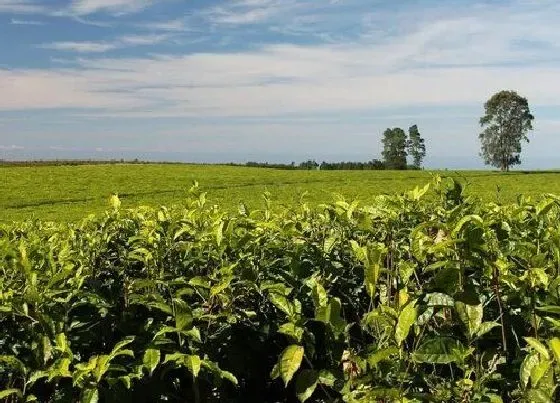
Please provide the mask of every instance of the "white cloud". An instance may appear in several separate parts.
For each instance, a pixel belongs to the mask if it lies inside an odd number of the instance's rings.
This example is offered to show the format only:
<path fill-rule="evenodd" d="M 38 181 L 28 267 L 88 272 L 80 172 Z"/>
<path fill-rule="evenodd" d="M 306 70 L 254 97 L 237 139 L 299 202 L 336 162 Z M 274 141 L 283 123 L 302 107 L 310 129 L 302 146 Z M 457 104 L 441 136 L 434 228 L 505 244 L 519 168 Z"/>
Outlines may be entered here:
<path fill-rule="evenodd" d="M 78 15 L 87 15 L 102 11 L 116 14 L 120 14 L 138 11 L 148 7 L 152 2 L 152 0 L 74 0 L 72 3 L 70 8 L 72 12 Z"/>
<path fill-rule="evenodd" d="M 109 42 L 91 42 L 87 41 L 79 42 L 57 42 L 39 45 L 41 48 L 62 51 L 70 51 L 80 53 L 102 53 L 113 50 L 130 46 L 138 46 L 153 45 L 164 41 L 169 38 L 169 35 L 126 35 L 120 37 L 113 41 Z"/>
<path fill-rule="evenodd" d="M 189 31 L 190 29 L 187 23 L 182 17 L 178 19 L 169 20 L 165 21 L 149 22 L 143 24 L 139 24 L 140 27 L 154 30 L 167 31 L 173 31 L 178 32 L 185 31 Z"/>
<path fill-rule="evenodd" d="M 14 19 L 12 18 L 10 22 L 10 24 L 15 25 L 32 25 L 37 26 L 46 24 L 44 22 L 31 20 L 24 20 Z"/>
<path fill-rule="evenodd" d="M 42 13 L 46 11 L 45 7 L 32 0 L 0 0 L 0 13 L 26 14 L 31 14 Z"/>
<path fill-rule="evenodd" d="M 40 45 L 41 48 L 54 50 L 61 51 L 71 51 L 81 53 L 101 53 L 116 49 L 117 47 L 114 43 L 92 42 L 74 42 L 68 41 L 66 42 L 57 42 L 46 44 Z"/>
<path fill-rule="evenodd" d="M 288 114 L 346 113 L 386 107 L 480 105 L 492 92 L 504 88 L 517 89 L 535 105 L 558 105 L 560 67 L 549 60 L 557 53 L 560 34 L 556 29 L 557 4 L 550 2 L 537 5 L 520 0 L 518 7 L 497 5 L 465 10 L 458 16 L 449 10 L 436 12 L 438 19 L 429 20 L 420 15 L 409 28 L 409 15 L 403 17 L 404 27 L 399 26 L 400 21 L 389 21 L 386 25 L 394 24 L 403 31 L 378 37 L 365 34 L 352 42 L 315 45 L 265 45 L 253 50 L 128 58 L 80 59 L 77 67 L 47 71 L 14 69 L 0 72 L 0 109 L 51 108 L 55 107 L 94 108 L 96 114 L 146 117 L 161 116 L 276 116 Z M 45 45 L 57 49 L 84 52 L 102 52 L 120 47 L 157 43 L 166 39 L 167 35 L 124 36 L 110 42 L 70 42 Z M 231 3 L 230 9 L 266 9 L 280 7 L 277 0 L 246 0 Z M 540 46 L 516 46 L 517 41 L 529 41 Z M 288 0 L 283 9 L 296 5 Z M 343 2 L 332 5 L 342 8 Z"/>
<path fill-rule="evenodd" d="M 116 42 L 125 45 L 130 45 L 134 46 L 139 45 L 152 45 L 163 42 L 169 38 L 169 35 L 163 35 L 128 35 L 120 37 Z"/>
<path fill-rule="evenodd" d="M 266 21 L 274 17 L 285 14 L 297 8 L 302 8 L 306 2 L 299 2 L 296 0 L 233 0 L 219 6 L 211 7 L 201 12 L 201 14 L 214 24 L 220 24 L 239 25 L 261 23 Z"/>

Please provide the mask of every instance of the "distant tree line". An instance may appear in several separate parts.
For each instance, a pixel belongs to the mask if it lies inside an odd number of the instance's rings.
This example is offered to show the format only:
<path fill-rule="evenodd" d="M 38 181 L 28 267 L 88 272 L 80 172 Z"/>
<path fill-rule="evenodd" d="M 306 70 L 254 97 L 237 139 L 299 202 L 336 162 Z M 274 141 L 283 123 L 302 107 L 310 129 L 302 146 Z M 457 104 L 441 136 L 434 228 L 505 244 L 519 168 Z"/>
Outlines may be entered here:
<path fill-rule="evenodd" d="M 357 161 L 328 162 L 324 161 L 319 163 L 314 160 L 309 160 L 298 163 L 292 162 L 292 164 L 260 162 L 248 162 L 243 166 L 252 167 L 267 168 L 291 170 L 383 170 L 387 169 L 386 165 L 381 161 L 377 159 L 365 162 Z M 242 165 L 233 163 L 227 165 Z"/>
<path fill-rule="evenodd" d="M 382 141 L 383 150 L 382 155 L 383 160 L 374 159 L 364 162 L 347 161 L 337 162 L 325 162 L 319 163 L 312 159 L 298 163 L 292 162 L 292 164 L 260 162 L 251 161 L 246 163 L 245 166 L 254 167 L 270 168 L 292 170 L 384 170 L 389 169 L 394 170 L 421 169 L 422 163 L 426 153 L 426 148 L 424 140 L 421 136 L 417 125 L 412 125 L 408 131 L 408 135 L 400 128 L 387 128 L 383 134 Z M 412 159 L 410 165 L 407 160 L 408 156 Z M 233 163 L 229 165 L 239 165 Z"/>
<path fill-rule="evenodd" d="M 91 165 L 120 164 L 147 164 L 151 162 L 147 161 L 143 161 L 136 158 L 131 160 L 119 159 L 47 159 L 25 160 L 12 160 L 0 159 L 0 166 L 68 166 Z M 160 162 L 163 164 L 174 164 L 171 162 Z"/>

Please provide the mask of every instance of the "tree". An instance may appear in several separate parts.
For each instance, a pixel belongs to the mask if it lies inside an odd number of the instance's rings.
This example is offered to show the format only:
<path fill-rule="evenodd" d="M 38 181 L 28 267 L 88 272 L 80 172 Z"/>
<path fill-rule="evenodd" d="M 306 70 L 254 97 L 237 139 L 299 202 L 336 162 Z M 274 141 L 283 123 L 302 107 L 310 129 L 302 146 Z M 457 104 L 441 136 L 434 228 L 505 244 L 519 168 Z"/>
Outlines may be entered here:
<path fill-rule="evenodd" d="M 419 169 L 426 154 L 426 150 L 424 140 L 421 136 L 418 129 L 417 125 L 414 125 L 409 128 L 409 136 L 407 142 L 407 148 L 408 154 L 412 156 L 413 162 L 414 167 Z"/>
<path fill-rule="evenodd" d="M 400 128 L 395 128 L 391 129 L 389 128 L 384 131 L 382 142 L 383 144 L 383 150 L 382 155 L 387 169 L 406 169 L 407 163 L 406 159 L 407 155 L 406 151 L 407 141 L 405 132 Z"/>
<path fill-rule="evenodd" d="M 495 94 L 484 104 L 485 114 L 480 120 L 481 127 L 485 128 L 479 136 L 481 143 L 481 154 L 486 165 L 491 165 L 505 171 L 509 171 L 510 166 L 521 163 L 520 157 L 522 141 L 530 142 L 526 134 L 533 129 L 532 124 L 534 117 L 530 111 L 527 99 L 519 95 L 514 91 L 502 91 Z"/>

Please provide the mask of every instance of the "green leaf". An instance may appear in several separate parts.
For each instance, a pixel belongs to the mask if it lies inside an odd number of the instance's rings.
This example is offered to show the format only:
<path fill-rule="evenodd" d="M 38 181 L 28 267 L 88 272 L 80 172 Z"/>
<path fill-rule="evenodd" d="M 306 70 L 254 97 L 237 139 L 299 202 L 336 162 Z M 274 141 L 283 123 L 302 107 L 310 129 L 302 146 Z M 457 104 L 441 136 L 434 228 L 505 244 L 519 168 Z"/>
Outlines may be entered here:
<path fill-rule="evenodd" d="M 197 355 L 187 355 L 185 358 L 185 364 L 186 366 L 193 375 L 193 377 L 197 378 L 200 371 L 201 365 L 201 360 L 199 356 Z"/>
<path fill-rule="evenodd" d="M 262 283 L 260 287 L 261 291 L 267 291 L 270 293 L 275 293 L 287 296 L 292 292 L 292 288 L 282 283 L 276 283 L 268 282 L 269 281 Z"/>
<path fill-rule="evenodd" d="M 483 308 L 482 304 L 476 305 L 468 305 L 463 302 L 457 301 L 455 303 L 455 308 L 461 320 L 467 329 L 469 336 L 472 337 L 475 335 L 480 326 L 482 322 L 483 312 Z"/>
<path fill-rule="evenodd" d="M 286 323 L 284 324 L 278 328 L 278 332 L 286 335 L 295 339 L 295 341 L 300 342 L 304 332 L 304 330 L 302 327 L 298 326 L 293 323 Z"/>
<path fill-rule="evenodd" d="M 219 374 L 222 379 L 225 379 L 235 385 L 238 385 L 238 381 L 237 379 L 231 372 L 223 370 L 222 371 L 221 369 Z"/>
<path fill-rule="evenodd" d="M 442 293 L 431 293 L 424 296 L 424 300 L 429 307 L 435 307 L 439 306 L 448 307 L 454 307 L 455 302 L 454 298 L 446 294 Z"/>
<path fill-rule="evenodd" d="M 481 337 L 492 330 L 493 328 L 502 326 L 500 324 L 493 322 L 482 322 L 480 326 L 476 332 L 476 337 Z"/>
<path fill-rule="evenodd" d="M 0 399 L 3 399 L 8 397 L 14 395 L 18 396 L 19 399 L 23 398 L 23 393 L 18 389 L 13 388 L 11 389 L 7 389 L 0 391 Z"/>
<path fill-rule="evenodd" d="M 130 390 L 132 382 L 131 381 L 131 377 L 129 376 L 121 376 L 117 379 L 122 382 L 127 390 Z"/>
<path fill-rule="evenodd" d="M 211 287 L 210 291 L 210 295 L 211 297 L 215 296 L 219 294 L 230 286 L 231 281 L 233 280 L 233 276 L 228 276 L 225 278 L 219 283 Z"/>
<path fill-rule="evenodd" d="M 543 215 L 547 214 L 550 209 L 556 204 L 556 200 L 552 199 L 543 199 L 535 207 L 537 216 L 538 215 Z"/>
<path fill-rule="evenodd" d="M 164 364 L 172 361 L 181 366 L 185 367 L 192 373 L 195 378 L 198 377 L 201 367 L 202 361 L 198 355 L 189 355 L 176 352 L 178 353 L 167 354 L 164 360 Z"/>
<path fill-rule="evenodd" d="M 292 317 L 294 314 L 294 308 L 293 306 L 284 295 L 279 294 L 274 292 L 272 292 L 268 294 L 269 299 L 273 304 L 275 306 L 283 312 L 289 317 Z"/>
<path fill-rule="evenodd" d="M 175 327 L 180 330 L 187 330 L 191 327 L 193 320 L 192 311 L 186 302 L 178 299 L 174 299 L 175 315 Z"/>
<path fill-rule="evenodd" d="M 277 362 L 271 371 L 270 376 L 272 380 L 274 380 L 281 376 L 280 369 L 280 362 Z"/>
<path fill-rule="evenodd" d="M 528 391 L 527 396 L 529 402 L 534 403 L 554 403 L 554 402 L 551 398 L 547 392 L 541 389 L 532 389 Z"/>
<path fill-rule="evenodd" d="M 98 391 L 95 387 L 95 389 L 87 389 L 83 390 L 83 391 L 80 398 L 80 403 L 98 403 L 99 399 L 99 396 Z"/>
<path fill-rule="evenodd" d="M 297 396 L 300 402 L 304 402 L 311 397 L 317 385 L 319 377 L 317 372 L 314 370 L 306 369 L 301 371 L 296 378 L 296 384 L 295 384 Z"/>
<path fill-rule="evenodd" d="M 299 368 L 301 364 L 303 358 L 304 352 L 304 347 L 297 345 L 289 345 L 282 353 L 279 362 L 279 368 L 280 374 L 286 386 L 292 378 L 295 373 Z"/>
<path fill-rule="evenodd" d="M 323 251 L 328 254 L 329 253 L 331 252 L 333 248 L 337 241 L 337 237 L 335 236 L 331 236 L 327 238 L 326 238 L 323 243 Z"/>
<path fill-rule="evenodd" d="M 207 278 L 199 276 L 198 276 L 191 278 L 188 283 L 192 286 L 204 288 L 208 289 L 211 288 L 211 284 L 209 280 Z"/>
<path fill-rule="evenodd" d="M 399 274 L 400 280 L 404 285 L 408 284 L 409 279 L 414 273 L 415 269 L 415 265 L 412 263 L 408 261 L 401 261 L 398 267 Z"/>
<path fill-rule="evenodd" d="M 552 313 L 556 314 L 560 314 L 560 306 L 552 305 L 549 305 L 545 306 L 540 306 L 536 308 L 538 310 L 544 312 Z"/>
<path fill-rule="evenodd" d="M 372 354 L 371 354 L 367 357 L 367 361 L 370 367 L 375 367 L 379 362 L 384 361 L 388 359 L 392 356 L 394 355 L 398 355 L 400 350 L 399 349 L 395 347 L 390 347 L 392 348 L 388 348 L 380 350 Z"/>
<path fill-rule="evenodd" d="M 131 354 L 130 350 L 127 350 L 121 351 L 124 347 L 128 345 L 134 341 L 134 336 L 129 336 L 131 337 L 127 337 L 116 344 L 115 345 L 113 349 L 109 355 L 113 357 L 124 354 L 125 355 L 129 355 L 133 356 L 133 354 Z"/>
<path fill-rule="evenodd" d="M 549 369 L 550 369 L 551 365 L 551 361 L 549 360 L 543 360 L 537 365 L 532 368 L 530 377 L 531 381 L 531 384 L 533 388 L 537 387 L 539 382 Z"/>
<path fill-rule="evenodd" d="M 377 257 L 374 261 L 369 261 L 364 267 L 364 282 L 365 286 L 370 298 L 375 298 L 377 285 L 379 277 L 381 271 L 380 257 L 375 256 Z M 375 249 L 375 253 L 379 255 L 381 254 L 380 249 Z"/>
<path fill-rule="evenodd" d="M 553 353 L 554 357 L 559 365 L 560 365 L 560 339 L 558 338 L 554 338 L 550 340 L 549 340 L 548 344 L 550 348 Z"/>
<path fill-rule="evenodd" d="M 22 361 L 21 361 L 14 356 L 10 355 L 0 355 L 0 366 L 7 366 L 20 373 L 24 374 L 28 371 L 27 370 L 25 366 Z"/>
<path fill-rule="evenodd" d="M 336 298 L 332 298 L 327 305 L 316 310 L 315 315 L 315 319 L 324 323 L 331 325 L 334 332 L 337 335 L 341 334 L 344 330 L 346 323 L 341 315 L 341 303 L 340 299 Z"/>
<path fill-rule="evenodd" d="M 202 342 L 201 337 L 201 335 L 199 329 L 196 327 L 194 327 L 187 331 L 182 331 L 181 333 L 200 343 Z"/>
<path fill-rule="evenodd" d="M 451 235 L 454 238 L 456 238 L 458 234 L 467 223 L 471 222 L 476 225 L 478 226 L 483 224 L 483 221 L 481 217 L 477 215 L 468 215 L 459 220 L 454 229 L 452 230 Z"/>
<path fill-rule="evenodd" d="M 455 352 L 456 349 L 463 347 L 458 341 L 449 337 L 441 336 L 436 336 L 424 342 L 412 355 L 413 360 L 420 363 L 439 364 L 448 364 L 454 362 L 458 362 L 460 359 Z"/>
<path fill-rule="evenodd" d="M 520 379 L 522 387 L 526 388 L 530 379 L 531 373 L 534 367 L 538 365 L 540 361 L 539 360 L 539 355 L 535 353 L 531 353 L 525 358 L 520 367 Z"/>
<path fill-rule="evenodd" d="M 365 264 L 366 263 L 368 259 L 367 254 L 367 248 L 365 247 L 359 246 L 359 245 L 355 240 L 351 240 L 350 243 L 354 256 L 357 260 Z"/>
<path fill-rule="evenodd" d="M 157 309 L 169 315 L 173 314 L 172 308 L 168 305 L 162 302 L 150 302 L 145 304 L 147 307 Z"/>
<path fill-rule="evenodd" d="M 325 370 L 321 370 L 319 373 L 318 379 L 319 383 L 323 384 L 330 387 L 333 387 L 336 381 L 336 377 L 329 371 Z"/>
<path fill-rule="evenodd" d="M 534 349 L 546 359 L 549 360 L 550 356 L 546 346 L 539 341 L 534 338 L 530 337 L 524 337 L 524 338 L 529 346 L 530 346 Z"/>
<path fill-rule="evenodd" d="M 412 301 L 404 307 L 399 315 L 395 331 L 395 339 L 399 347 L 407 337 L 410 331 L 411 326 L 413 325 L 417 317 L 417 309 L 415 305 L 417 301 Z"/>
<path fill-rule="evenodd" d="M 323 307 L 328 303 L 328 297 L 326 292 L 323 286 L 315 279 L 311 282 L 312 297 L 316 308 Z"/>
<path fill-rule="evenodd" d="M 147 349 L 144 354 L 143 359 L 143 365 L 149 372 L 151 376 L 159 363 L 161 355 L 159 350 L 155 349 Z"/>
<path fill-rule="evenodd" d="M 182 364 L 185 362 L 185 358 L 186 354 L 176 352 L 171 354 L 166 354 L 163 364 L 165 364 L 172 361 L 178 363 Z"/>

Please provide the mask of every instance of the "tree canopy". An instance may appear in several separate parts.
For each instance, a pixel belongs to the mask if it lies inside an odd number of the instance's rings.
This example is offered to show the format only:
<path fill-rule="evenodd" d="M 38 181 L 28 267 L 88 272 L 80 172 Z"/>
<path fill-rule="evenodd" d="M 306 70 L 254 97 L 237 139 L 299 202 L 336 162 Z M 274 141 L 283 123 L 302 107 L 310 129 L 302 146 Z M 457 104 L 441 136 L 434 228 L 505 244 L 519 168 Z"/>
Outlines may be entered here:
<path fill-rule="evenodd" d="M 530 112 L 528 100 L 513 91 L 500 91 L 492 96 L 484 105 L 485 113 L 480 119 L 480 123 L 484 130 L 479 135 L 481 142 L 481 154 L 486 164 L 499 168 L 503 171 L 508 171 L 511 166 L 521 163 L 520 155 L 522 141 L 530 142 L 526 134 L 533 129 L 532 124 L 534 117 Z"/>
<path fill-rule="evenodd" d="M 424 140 L 421 136 L 417 126 L 418 125 L 414 125 L 409 128 L 409 136 L 407 142 L 407 149 L 408 153 L 412 158 L 412 164 L 415 168 L 419 169 L 426 154 L 426 149 L 425 145 Z"/>
<path fill-rule="evenodd" d="M 384 131 L 382 142 L 383 146 L 382 154 L 386 167 L 389 169 L 406 169 L 407 165 L 406 159 L 407 155 L 406 149 L 407 145 L 407 137 L 405 132 L 400 128 L 389 128 Z"/>

